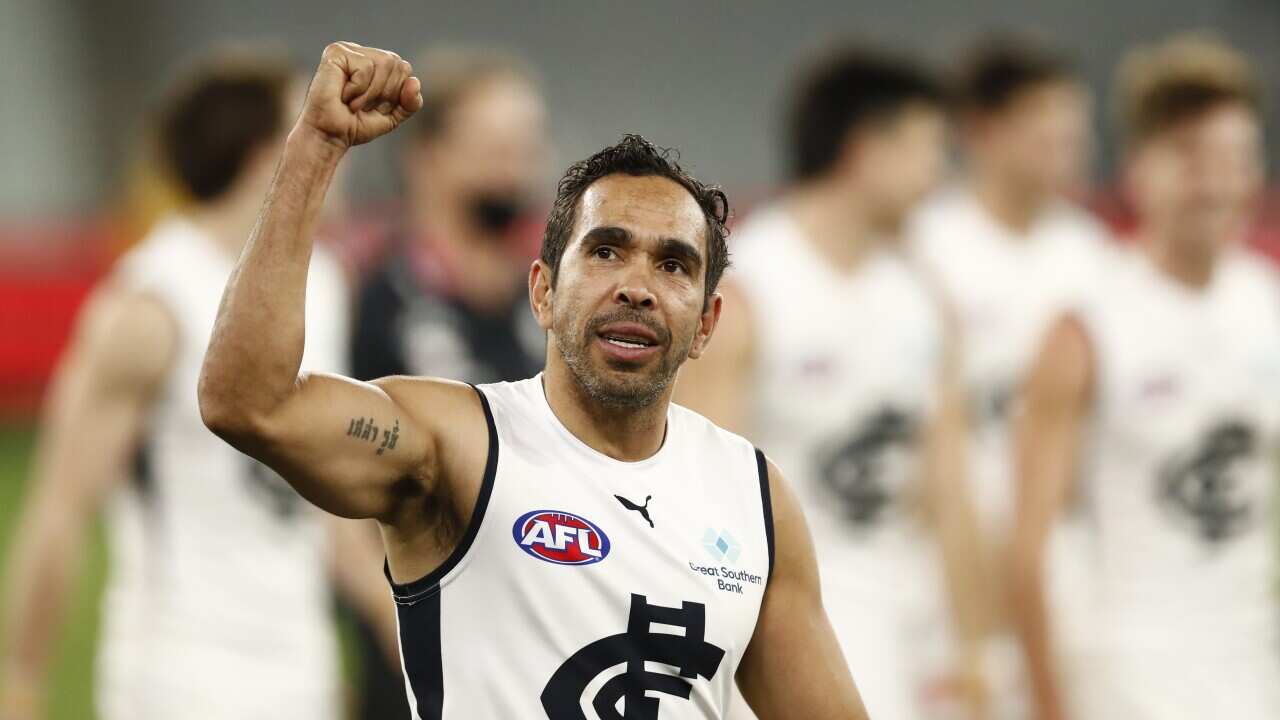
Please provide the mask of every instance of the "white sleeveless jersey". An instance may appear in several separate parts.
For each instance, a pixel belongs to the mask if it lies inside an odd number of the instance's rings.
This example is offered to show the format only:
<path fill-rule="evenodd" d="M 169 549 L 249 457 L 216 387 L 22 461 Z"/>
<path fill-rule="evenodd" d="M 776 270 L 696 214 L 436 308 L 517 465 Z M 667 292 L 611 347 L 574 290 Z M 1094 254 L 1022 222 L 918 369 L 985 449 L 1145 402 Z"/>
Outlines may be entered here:
<path fill-rule="evenodd" d="M 1079 311 L 1095 355 L 1096 379 L 1094 431 L 1084 487 L 1097 545 L 1100 655 L 1109 663 L 1099 675 L 1115 677 L 1107 704 L 1127 711 L 1127 719 L 1227 718 L 1246 720 L 1280 717 L 1280 649 L 1276 623 L 1274 504 L 1280 427 L 1280 282 L 1263 260 L 1240 248 L 1221 259 L 1209 288 L 1193 291 L 1161 274 L 1150 261 L 1135 252 L 1110 273 L 1095 302 Z"/>
<path fill-rule="evenodd" d="M 1085 297 L 1110 254 L 1106 231 L 1086 213 L 1063 202 L 1046 210 L 1025 235 L 1016 234 L 994 220 L 969 191 L 952 187 L 931 200 L 913 218 L 911 233 L 916 252 L 939 278 L 958 317 L 965 379 L 971 397 L 973 438 L 971 467 L 976 506 L 986 526 L 1004 533 L 1012 520 L 1012 495 L 1010 419 L 1014 396 L 1052 320 Z"/>
<path fill-rule="evenodd" d="M 920 541 L 919 502 L 920 441 L 932 410 L 941 370 L 943 331 L 937 296 L 920 274 L 892 249 L 878 250 L 853 272 L 843 276 L 817 254 L 789 213 L 777 207 L 760 211 L 735 232 L 733 280 L 744 290 L 755 327 L 755 361 L 748 435 L 784 468 L 804 507 L 815 540 L 826 608 L 872 717 L 910 717 L 906 620 L 925 588 L 927 544 Z"/>
<path fill-rule="evenodd" d="M 563 426 L 546 402 L 540 375 L 526 381 L 479 386 L 489 426 L 489 458 L 473 518 L 459 547 L 441 567 L 416 582 L 392 586 L 398 607 L 403 665 L 416 720 L 469 720 L 705 720 L 725 717 L 737 667 L 753 633 L 772 565 L 772 523 L 764 458 L 747 442 L 688 410 L 671 405 L 662 449 L 646 460 L 631 463 L 614 460 L 586 446 Z"/>
<path fill-rule="evenodd" d="M 166 308 L 177 327 L 177 346 L 173 366 L 147 417 L 133 480 L 114 493 L 106 506 L 111 568 L 105 595 L 98 677 L 100 711 L 106 720 L 167 720 L 195 715 L 205 719 L 338 718 L 335 650 L 325 569 L 326 539 L 320 515 L 273 472 L 233 449 L 205 428 L 197 408 L 197 379 L 225 284 L 235 259 L 190 223 L 174 218 L 161 224 L 119 263 L 115 277 L 128 288 L 152 296 Z M 307 296 L 306 369 L 339 371 L 347 322 L 344 280 L 336 264 L 318 250 L 313 260 Z"/>
<path fill-rule="evenodd" d="M 1273 538 L 1269 522 L 1276 475 L 1276 442 L 1280 427 L 1280 284 L 1262 260 L 1243 250 L 1234 250 L 1221 260 L 1210 288 L 1197 293 L 1171 281 L 1135 252 L 1113 272 L 1097 302 L 1080 311 L 1096 356 L 1097 378 L 1095 441 L 1087 484 L 1089 507 L 1097 529 L 1101 589 L 1111 627 L 1106 637 L 1123 646 L 1208 644 L 1222 647 L 1254 645 L 1274 637 Z"/>

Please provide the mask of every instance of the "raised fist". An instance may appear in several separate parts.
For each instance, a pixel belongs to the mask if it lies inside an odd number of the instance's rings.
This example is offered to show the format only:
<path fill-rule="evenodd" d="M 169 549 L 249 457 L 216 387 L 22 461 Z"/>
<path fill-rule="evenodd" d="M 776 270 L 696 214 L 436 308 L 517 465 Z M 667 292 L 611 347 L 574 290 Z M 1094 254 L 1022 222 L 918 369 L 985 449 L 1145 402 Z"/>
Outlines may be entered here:
<path fill-rule="evenodd" d="M 392 52 L 362 46 L 348 42 L 335 42 L 326 47 L 319 66 L 310 85 L 299 123 L 317 131 L 328 140 L 345 148 L 368 142 L 393 130 L 422 106 L 421 83 L 413 74 L 411 65 Z"/>

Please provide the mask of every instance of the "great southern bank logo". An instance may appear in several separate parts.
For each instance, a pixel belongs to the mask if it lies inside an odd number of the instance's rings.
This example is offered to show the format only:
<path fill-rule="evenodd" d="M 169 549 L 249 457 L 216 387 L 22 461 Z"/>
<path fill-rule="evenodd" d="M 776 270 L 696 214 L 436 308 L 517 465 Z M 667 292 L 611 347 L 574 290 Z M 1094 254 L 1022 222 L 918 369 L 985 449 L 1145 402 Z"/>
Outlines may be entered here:
<path fill-rule="evenodd" d="M 567 512 L 555 510 L 534 510 L 518 517 L 512 531 L 515 542 L 529 555 L 553 564 L 568 565 L 587 565 L 602 561 L 610 553 L 610 542 L 606 534 L 595 524 L 583 517 Z"/>
<path fill-rule="evenodd" d="M 703 546 L 712 558 L 718 561 L 736 562 L 741 552 L 741 545 L 728 530 L 724 529 L 717 531 L 712 528 L 706 528 L 702 540 Z"/>

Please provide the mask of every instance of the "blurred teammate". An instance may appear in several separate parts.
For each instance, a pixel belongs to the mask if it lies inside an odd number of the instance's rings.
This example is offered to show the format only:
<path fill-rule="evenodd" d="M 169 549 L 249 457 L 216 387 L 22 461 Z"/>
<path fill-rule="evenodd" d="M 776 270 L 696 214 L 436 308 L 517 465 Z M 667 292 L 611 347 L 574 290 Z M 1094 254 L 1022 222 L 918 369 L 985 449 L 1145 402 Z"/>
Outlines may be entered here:
<path fill-rule="evenodd" d="M 822 607 L 812 549 L 802 517 L 778 472 L 749 443 L 670 403 L 673 377 L 685 359 L 699 355 L 713 331 L 722 303 L 714 288 L 726 264 L 724 194 L 697 182 L 646 141 L 634 135 L 571 167 L 561 182 L 540 255 L 529 273 L 529 302 L 549 341 L 544 372 L 526 381 L 478 386 L 418 377 L 387 378 L 369 384 L 325 374 L 299 374 L 311 228 L 333 173 L 348 149 L 390 132 L 422 106 L 419 83 L 398 55 L 347 43 L 327 47 L 248 247 L 229 284 L 200 382 L 200 407 L 207 423 L 229 441 L 274 465 L 311 501 L 341 515 L 379 519 L 399 613 L 403 664 L 416 718 L 531 719 L 611 718 L 723 718 L 735 677 L 761 717 L 840 720 L 865 717 Z"/>
<path fill-rule="evenodd" d="M 964 498 L 943 498 L 957 483 L 925 466 L 926 452 L 939 453 L 950 438 L 950 454 L 963 442 L 955 413 L 943 408 L 950 367 L 947 324 L 937 291 L 901 251 L 903 221 L 941 175 L 945 152 L 944 92 L 933 79 L 908 63 L 859 50 L 841 50 L 813 67 L 801 86 L 790 115 L 787 140 L 792 184 L 780 201 L 755 213 L 735 234 L 735 266 L 724 288 L 728 300 L 715 346 L 685 372 L 680 399 L 720 423 L 745 433 L 796 473 L 799 496 L 810 517 L 819 551 L 823 593 L 834 627 L 872 718 L 885 719 L 919 717 L 920 668 L 911 626 L 927 584 L 924 542 L 927 501 L 940 501 L 948 511 L 963 510 Z M 956 539 L 954 524 L 936 528 Z M 949 473 L 960 459 L 951 455 L 945 468 Z"/>
<path fill-rule="evenodd" d="M 410 126 L 402 163 L 407 185 L 403 223 L 390 255 L 360 290 L 351 365 L 354 378 L 366 381 L 393 375 L 430 375 L 477 383 L 520 380 L 538 372 L 546 349 L 543 335 L 528 310 L 524 274 L 534 254 L 540 225 L 529 218 L 547 153 L 544 104 L 527 70 L 516 60 L 490 51 L 456 48 L 431 51 L 422 59 L 424 106 Z M 362 632 L 365 659 L 361 717 L 372 720 L 409 715 L 399 666 L 386 664 L 378 635 Z"/>
<path fill-rule="evenodd" d="M 957 86 L 964 166 L 961 180 L 932 199 L 913 221 L 914 249 L 941 280 L 956 311 L 960 330 L 969 422 L 972 492 L 987 542 L 983 573 L 996 588 L 1004 587 L 1000 552 L 1006 545 L 1012 522 L 1013 482 L 1011 472 L 1010 423 L 1016 412 L 1012 399 L 1049 324 L 1060 310 L 1086 294 L 1103 266 L 1110 246 L 1104 228 L 1067 199 L 1085 183 L 1090 146 L 1090 96 L 1065 60 L 1025 39 L 993 37 L 974 47 L 960 71 Z M 986 668 L 1000 701 L 994 711 L 1001 717 L 1023 717 L 1026 689 L 1020 659 L 1004 618 L 1005 593 L 997 589 L 985 595 L 998 630 L 987 647 Z M 1058 541 L 1057 577 L 1068 593 L 1074 592 L 1070 549 L 1066 532 Z"/>
<path fill-rule="evenodd" d="M 90 521 L 100 509 L 106 515 L 111 557 L 96 675 L 98 715 L 105 720 L 292 718 L 338 718 L 337 670 L 325 570 L 327 551 L 322 517 L 271 471 L 223 444 L 200 422 L 194 387 L 225 280 L 252 225 L 296 104 L 291 71 L 273 58 L 250 54 L 208 58 L 171 92 L 158 119 L 160 153 L 172 177 L 190 197 L 183 214 L 167 217 L 125 257 L 89 299 L 51 389 L 32 486 L 10 566 L 0 711 L 5 720 L 39 718 L 46 673 Z M 342 273 L 318 250 L 310 284 L 308 365 L 323 368 L 341 367 L 346 311 Z M 356 557 L 335 567 L 370 602 L 387 599 L 368 596 Z"/>
<path fill-rule="evenodd" d="M 1241 244 L 1263 180 L 1258 89 L 1251 71 L 1239 54 L 1212 41 L 1186 36 L 1136 53 L 1126 61 L 1120 77 L 1127 138 L 1126 183 L 1140 221 L 1139 246 L 1096 282 L 1092 298 L 1052 327 L 1031 373 L 1016 443 L 1019 499 L 1014 547 L 1017 616 L 1036 691 L 1037 717 L 1142 720 L 1260 719 L 1280 717 L 1280 660 L 1277 656 L 1272 512 L 1280 419 L 1280 284 L 1272 269 Z M 1056 671 L 1052 627 L 1056 622 L 1045 596 L 1046 537 L 1078 478 L 1094 531 L 1099 613 L 1089 632 L 1097 647 L 1079 683 L 1063 684 Z"/>
<path fill-rule="evenodd" d="M 1008 425 L 1014 393 L 1048 324 L 1063 307 L 1083 295 L 1101 265 L 1106 234 L 1099 224 L 1067 201 L 1066 194 L 1082 189 L 1090 146 L 1089 95 L 1064 60 L 1023 40 L 991 39 L 973 50 L 957 83 L 964 165 L 962 179 L 930 200 L 913 220 L 914 248 L 939 276 L 956 310 L 963 339 L 965 378 L 972 418 L 975 497 L 987 527 L 1000 534 L 1008 532 L 1012 493 L 1008 447 Z"/>

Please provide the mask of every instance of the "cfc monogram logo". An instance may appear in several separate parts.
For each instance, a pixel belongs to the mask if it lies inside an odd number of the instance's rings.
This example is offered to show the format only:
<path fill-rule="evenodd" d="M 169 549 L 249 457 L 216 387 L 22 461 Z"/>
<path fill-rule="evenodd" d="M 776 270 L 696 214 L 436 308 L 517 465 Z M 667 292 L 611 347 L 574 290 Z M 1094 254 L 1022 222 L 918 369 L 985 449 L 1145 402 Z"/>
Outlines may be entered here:
<path fill-rule="evenodd" d="M 1166 462 L 1160 471 L 1157 484 L 1158 501 L 1176 518 L 1192 529 L 1202 540 L 1212 545 L 1231 539 L 1249 527 L 1253 512 L 1248 491 L 1240 475 L 1240 467 L 1254 456 L 1259 446 L 1254 429 L 1243 422 L 1227 421 L 1213 428 L 1200 439 L 1196 446 Z"/>
<path fill-rule="evenodd" d="M 910 414 L 885 406 L 857 425 L 851 436 L 827 453 L 819 468 L 820 475 L 837 500 L 843 503 L 848 518 L 856 527 L 869 528 L 878 524 L 897 495 L 901 493 L 901 479 L 911 473 L 904 463 L 908 462 L 916 435 L 916 423 Z"/>
<path fill-rule="evenodd" d="M 588 720 L 582 709 L 582 696 L 591 682 L 608 669 L 625 663 L 625 670 L 602 684 L 590 704 L 600 720 L 657 720 L 661 699 L 645 695 L 650 691 L 688 700 L 692 690 L 690 679 L 714 677 L 724 656 L 723 650 L 705 641 L 705 605 L 684 601 L 681 608 L 650 605 L 644 595 L 632 594 L 627 631 L 591 643 L 576 652 L 552 675 L 540 698 L 548 720 Z M 645 670 L 645 662 L 659 663 L 679 668 L 679 676 Z M 684 635 L 652 632 L 652 624 L 684 628 Z"/>

